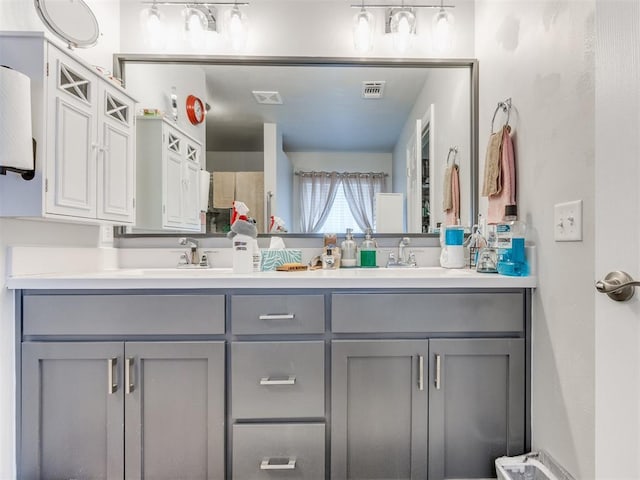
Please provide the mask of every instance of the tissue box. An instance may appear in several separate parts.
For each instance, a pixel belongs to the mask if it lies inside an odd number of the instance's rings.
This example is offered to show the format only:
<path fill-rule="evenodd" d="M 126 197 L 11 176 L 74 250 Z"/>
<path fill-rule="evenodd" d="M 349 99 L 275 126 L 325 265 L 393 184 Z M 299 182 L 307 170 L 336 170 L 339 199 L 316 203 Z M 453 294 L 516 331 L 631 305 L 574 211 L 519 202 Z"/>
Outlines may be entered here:
<path fill-rule="evenodd" d="M 261 267 L 262 271 L 271 271 L 286 263 L 300 263 L 302 258 L 302 253 L 300 249 L 280 249 L 276 250 L 266 249 L 261 249 L 262 258 L 261 263 Z"/>

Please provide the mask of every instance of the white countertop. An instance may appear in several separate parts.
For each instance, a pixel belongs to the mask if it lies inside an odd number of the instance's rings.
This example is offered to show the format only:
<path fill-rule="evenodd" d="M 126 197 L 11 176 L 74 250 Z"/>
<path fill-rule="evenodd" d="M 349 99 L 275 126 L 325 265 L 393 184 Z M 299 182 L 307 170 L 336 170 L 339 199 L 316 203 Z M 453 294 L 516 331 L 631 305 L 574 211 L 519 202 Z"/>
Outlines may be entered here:
<path fill-rule="evenodd" d="M 192 269 L 162 268 L 130 268 L 78 273 L 55 273 L 12 275 L 7 278 L 6 285 L 9 289 L 157 289 L 232 288 L 236 289 L 251 288 L 315 289 L 322 288 L 536 288 L 537 276 L 509 277 L 496 274 L 483 274 L 467 269 L 446 269 L 439 267 L 424 267 L 411 269 L 361 268 L 291 272 L 263 272 L 248 274 L 233 274 L 230 268 Z"/>

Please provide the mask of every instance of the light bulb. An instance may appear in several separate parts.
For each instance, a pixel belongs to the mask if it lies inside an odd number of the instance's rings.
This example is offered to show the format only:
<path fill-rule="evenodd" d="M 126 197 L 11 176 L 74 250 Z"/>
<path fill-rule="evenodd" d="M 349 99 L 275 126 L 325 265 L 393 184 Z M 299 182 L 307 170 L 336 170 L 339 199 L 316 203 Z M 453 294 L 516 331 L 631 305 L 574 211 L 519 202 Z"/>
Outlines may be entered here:
<path fill-rule="evenodd" d="M 438 52 L 442 53 L 452 48 L 454 43 L 455 35 L 454 26 L 455 20 L 453 15 L 442 8 L 441 8 L 438 13 L 434 16 L 432 24 L 433 41 L 434 49 Z"/>
<path fill-rule="evenodd" d="M 227 26 L 229 37 L 233 50 L 238 51 L 242 50 L 246 44 L 248 31 L 247 18 L 239 9 L 237 5 L 235 5 L 229 12 L 227 20 Z"/>
<path fill-rule="evenodd" d="M 187 38 L 192 48 L 202 47 L 204 43 L 207 20 L 204 13 L 194 8 L 187 7 L 183 12 L 184 19 L 185 23 L 184 27 Z"/>
<path fill-rule="evenodd" d="M 410 47 L 415 31 L 415 15 L 408 8 L 394 13 L 391 19 L 391 32 L 393 33 L 394 45 L 395 49 L 400 53 L 406 52 Z"/>
<path fill-rule="evenodd" d="M 163 27 L 162 16 L 156 4 L 153 4 L 152 6 L 142 11 L 140 17 L 143 30 L 146 35 L 146 40 L 152 47 L 162 47 L 164 43 Z"/>
<path fill-rule="evenodd" d="M 354 36 L 354 45 L 357 51 L 361 53 L 369 52 L 373 46 L 373 38 L 374 22 L 373 15 L 363 9 L 355 15 L 354 20 L 353 34 Z"/>

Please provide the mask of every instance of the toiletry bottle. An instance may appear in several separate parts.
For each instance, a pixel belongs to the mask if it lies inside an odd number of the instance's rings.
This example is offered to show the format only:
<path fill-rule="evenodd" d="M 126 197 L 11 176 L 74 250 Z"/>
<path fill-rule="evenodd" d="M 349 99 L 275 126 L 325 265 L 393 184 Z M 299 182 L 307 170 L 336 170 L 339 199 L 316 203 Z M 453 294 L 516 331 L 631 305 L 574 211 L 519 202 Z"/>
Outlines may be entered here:
<path fill-rule="evenodd" d="M 346 236 L 345 240 L 341 244 L 342 254 L 341 263 L 341 267 L 355 267 L 357 262 L 356 260 L 357 248 L 356 243 L 353 239 L 352 230 L 351 228 L 346 228 Z"/>
<path fill-rule="evenodd" d="M 248 208 L 244 203 L 238 201 L 234 201 L 234 209 L 231 230 L 228 235 L 232 241 L 232 266 L 233 273 L 250 273 L 253 271 L 255 238 L 257 237 L 257 230 L 254 223 L 247 218 Z"/>
<path fill-rule="evenodd" d="M 365 238 L 362 243 L 360 249 L 360 266 L 364 268 L 371 268 L 377 266 L 376 255 L 376 245 L 375 241 L 371 236 L 371 229 L 367 229 L 365 234 Z"/>
<path fill-rule="evenodd" d="M 505 215 L 503 221 L 496 226 L 496 236 L 498 252 L 498 273 L 511 276 L 524 276 L 528 275 L 528 266 L 525 255 L 525 242 L 526 226 L 524 222 L 517 220 L 517 205 L 507 205 L 505 208 Z"/>
<path fill-rule="evenodd" d="M 324 254 L 322 256 L 322 268 L 326 270 L 332 270 L 338 268 L 338 264 L 337 257 L 333 253 L 333 248 L 327 247 Z"/>

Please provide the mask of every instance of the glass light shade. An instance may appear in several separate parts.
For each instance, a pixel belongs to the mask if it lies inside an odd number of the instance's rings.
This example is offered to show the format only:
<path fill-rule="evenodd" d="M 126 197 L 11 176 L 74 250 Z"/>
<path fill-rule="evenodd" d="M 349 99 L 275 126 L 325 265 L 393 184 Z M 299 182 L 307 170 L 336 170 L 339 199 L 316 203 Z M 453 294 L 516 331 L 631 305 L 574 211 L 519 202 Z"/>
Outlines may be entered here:
<path fill-rule="evenodd" d="M 243 50 L 246 44 L 248 33 L 248 20 L 245 14 L 241 11 L 236 4 L 232 9 L 227 12 L 226 19 L 226 27 L 231 45 L 234 51 L 238 51 Z"/>
<path fill-rule="evenodd" d="M 140 15 L 140 19 L 143 31 L 146 36 L 146 40 L 151 46 L 160 47 L 164 45 L 164 30 L 163 19 L 157 5 L 153 4 L 148 8 L 143 9 Z"/>
<path fill-rule="evenodd" d="M 373 46 L 374 18 L 372 14 L 363 9 L 354 16 L 353 34 L 355 49 L 361 53 L 366 53 L 372 50 Z"/>
<path fill-rule="evenodd" d="M 194 49 L 195 48 L 202 46 L 205 41 L 205 33 L 207 29 L 207 18 L 203 12 L 195 8 L 187 7 L 183 11 L 185 33 L 188 41 Z"/>
<path fill-rule="evenodd" d="M 440 9 L 438 13 L 433 18 L 432 24 L 433 44 L 436 51 L 441 53 L 449 50 L 453 47 L 455 39 L 455 32 L 454 28 L 455 20 L 454 15 L 444 9 Z"/>
<path fill-rule="evenodd" d="M 393 36 L 394 46 L 399 53 L 403 53 L 407 51 L 411 45 L 413 38 L 415 35 L 415 16 L 411 10 L 407 9 L 401 9 L 394 13 L 391 18 L 390 27 Z"/>

